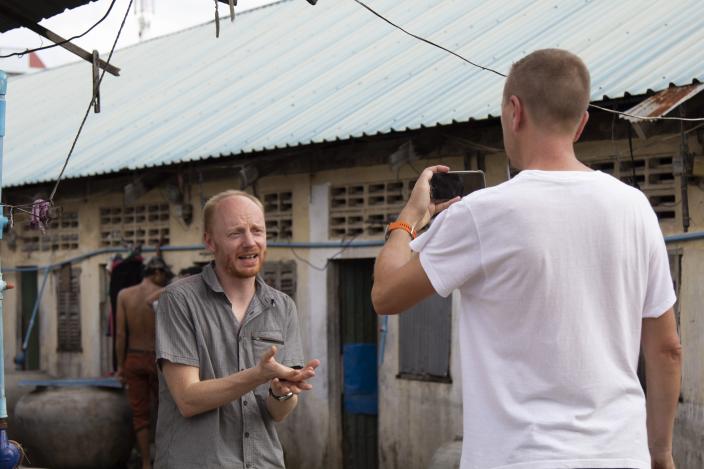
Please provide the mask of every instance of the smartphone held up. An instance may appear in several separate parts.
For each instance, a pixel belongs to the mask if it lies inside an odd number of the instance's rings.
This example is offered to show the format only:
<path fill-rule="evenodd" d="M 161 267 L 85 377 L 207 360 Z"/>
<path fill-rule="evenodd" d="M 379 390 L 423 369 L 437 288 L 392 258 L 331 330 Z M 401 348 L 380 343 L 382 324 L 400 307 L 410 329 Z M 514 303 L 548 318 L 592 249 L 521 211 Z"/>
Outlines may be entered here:
<path fill-rule="evenodd" d="M 458 196 L 463 197 L 475 191 L 486 187 L 485 176 L 483 171 L 475 170 L 469 171 L 451 171 L 444 173 L 440 172 L 433 175 L 430 181 L 430 193 L 432 202 L 439 202 L 449 200 Z"/>

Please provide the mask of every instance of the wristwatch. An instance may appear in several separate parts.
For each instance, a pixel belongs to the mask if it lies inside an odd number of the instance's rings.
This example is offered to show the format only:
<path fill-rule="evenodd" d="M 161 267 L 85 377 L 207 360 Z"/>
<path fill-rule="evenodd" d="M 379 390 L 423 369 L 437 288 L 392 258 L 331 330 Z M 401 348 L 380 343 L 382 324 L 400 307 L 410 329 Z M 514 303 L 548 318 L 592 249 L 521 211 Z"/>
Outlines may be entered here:
<path fill-rule="evenodd" d="M 269 395 L 273 398 L 279 401 L 284 401 L 288 400 L 293 397 L 294 393 L 290 392 L 282 396 L 279 396 L 275 395 L 271 387 L 269 387 Z"/>
<path fill-rule="evenodd" d="M 400 221 L 396 221 L 387 225 L 385 231 L 385 242 L 389 237 L 391 232 L 397 229 L 400 229 L 407 232 L 411 237 L 413 239 L 417 238 L 417 234 L 413 226 L 406 222 Z"/>

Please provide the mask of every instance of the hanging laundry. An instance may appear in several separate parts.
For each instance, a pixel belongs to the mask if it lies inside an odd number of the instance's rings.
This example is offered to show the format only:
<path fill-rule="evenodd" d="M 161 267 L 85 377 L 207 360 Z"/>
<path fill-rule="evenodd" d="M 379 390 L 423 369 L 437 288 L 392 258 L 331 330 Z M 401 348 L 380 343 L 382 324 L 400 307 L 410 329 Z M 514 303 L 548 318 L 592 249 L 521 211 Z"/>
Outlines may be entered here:
<path fill-rule="evenodd" d="M 49 223 L 50 219 L 50 202 L 41 199 L 37 199 L 32 204 L 31 216 L 29 225 L 33 229 L 39 229 L 44 234 Z"/>

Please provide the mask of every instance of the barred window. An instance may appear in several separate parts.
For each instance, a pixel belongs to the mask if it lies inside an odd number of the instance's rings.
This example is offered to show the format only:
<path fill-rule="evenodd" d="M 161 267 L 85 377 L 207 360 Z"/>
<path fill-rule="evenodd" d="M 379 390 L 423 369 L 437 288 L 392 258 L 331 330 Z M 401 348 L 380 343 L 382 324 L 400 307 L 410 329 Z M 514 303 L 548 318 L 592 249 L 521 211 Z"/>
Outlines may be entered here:
<path fill-rule="evenodd" d="M 329 234 L 330 238 L 361 237 L 379 237 L 383 236 L 385 225 L 396 218 L 410 194 L 416 180 L 398 180 L 391 181 L 342 185 L 331 187 L 330 193 Z"/>
<path fill-rule="evenodd" d="M 660 220 L 675 220 L 678 208 L 676 193 L 677 188 L 673 171 L 673 155 L 661 155 L 635 156 L 632 162 L 630 158 L 624 158 L 619 161 L 613 159 L 596 161 L 590 163 L 591 168 L 608 173 L 628 184 L 633 184 L 635 175 L 635 181 L 648 198 L 655 212 Z"/>
<path fill-rule="evenodd" d="M 120 246 L 126 244 L 139 244 L 144 245 L 169 244 L 170 240 L 170 209 L 169 204 L 146 204 L 142 205 L 119 207 L 104 207 L 100 209 L 100 238 L 101 246 Z"/>
<path fill-rule="evenodd" d="M 265 210 L 267 229 L 267 239 L 272 241 L 275 240 L 288 240 L 292 239 L 293 199 L 291 191 L 283 192 L 263 193 L 263 202 Z"/>
<path fill-rule="evenodd" d="M 297 281 L 296 261 L 281 261 L 279 262 L 266 262 L 263 266 L 261 275 L 266 284 L 274 288 L 285 293 L 295 300 Z"/>
<path fill-rule="evenodd" d="M 70 212 L 62 212 L 58 218 L 51 220 L 44 234 L 39 231 L 24 229 L 22 233 L 19 237 L 20 241 L 21 251 L 26 252 L 67 250 L 78 249 L 79 245 L 79 218 L 77 210 Z"/>
<path fill-rule="evenodd" d="M 451 297 L 444 298 L 435 294 L 415 306 L 399 316 L 399 378 L 447 382 L 451 381 L 450 376 L 451 318 Z"/>
<path fill-rule="evenodd" d="M 70 263 L 64 265 L 56 272 L 57 296 L 58 332 L 58 352 L 82 352 L 81 336 L 80 295 L 80 269 L 72 267 Z"/>

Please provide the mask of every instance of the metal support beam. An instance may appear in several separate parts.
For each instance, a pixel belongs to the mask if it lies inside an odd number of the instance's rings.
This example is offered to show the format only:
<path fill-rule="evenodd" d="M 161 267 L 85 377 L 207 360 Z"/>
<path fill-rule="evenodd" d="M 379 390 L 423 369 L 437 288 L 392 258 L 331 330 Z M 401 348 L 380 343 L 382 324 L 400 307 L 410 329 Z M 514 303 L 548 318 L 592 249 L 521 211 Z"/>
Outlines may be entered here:
<path fill-rule="evenodd" d="M 23 26 L 44 37 L 50 40 L 76 55 L 93 64 L 93 54 L 72 43 L 67 41 L 57 34 L 33 21 L 6 5 L 0 3 L 0 13 L 9 17 L 16 21 Z M 99 59 L 98 66 L 115 76 L 119 76 L 120 69 Z"/>

